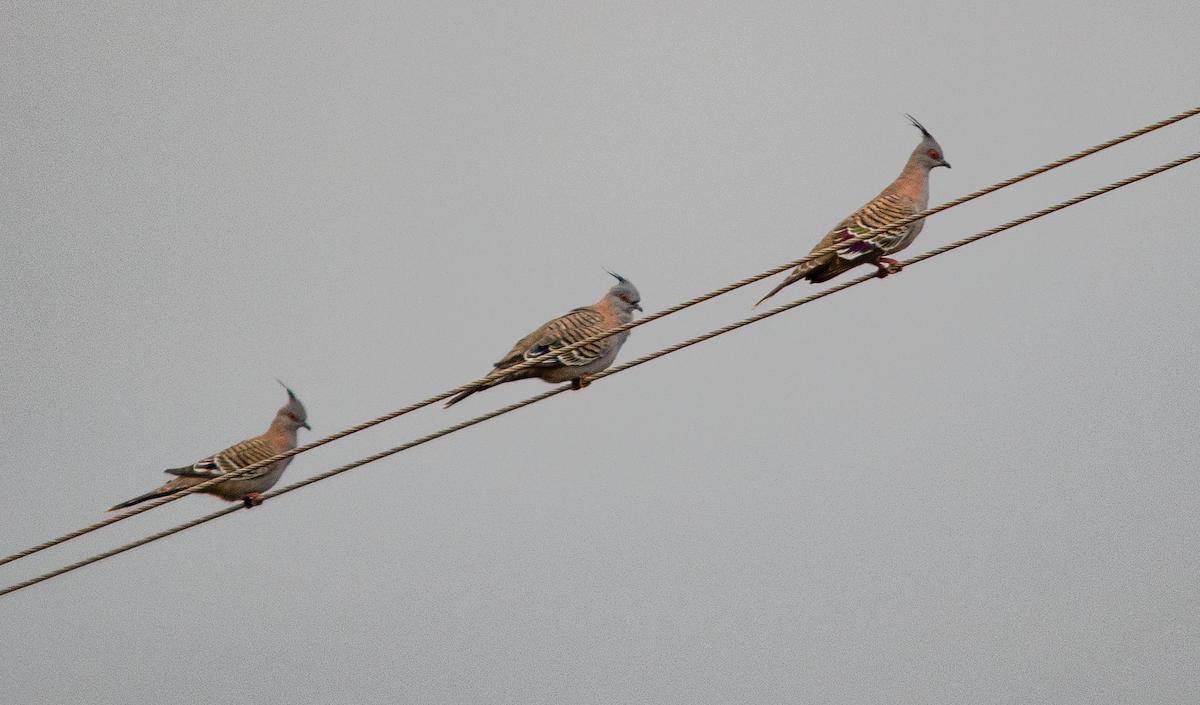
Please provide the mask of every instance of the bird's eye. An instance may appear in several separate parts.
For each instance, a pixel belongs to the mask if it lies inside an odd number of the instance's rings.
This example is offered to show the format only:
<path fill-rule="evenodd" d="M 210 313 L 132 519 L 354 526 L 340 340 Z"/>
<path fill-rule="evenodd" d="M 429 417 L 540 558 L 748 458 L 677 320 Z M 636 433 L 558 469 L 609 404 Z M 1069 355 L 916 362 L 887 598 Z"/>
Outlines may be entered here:
<path fill-rule="evenodd" d="M 622 294 L 619 298 L 623 301 L 628 302 L 628 298 L 627 295 Z"/>
<path fill-rule="evenodd" d="M 298 417 L 294 414 L 289 413 L 288 415 L 291 420 L 295 421 L 299 421 Z"/>
<path fill-rule="evenodd" d="M 940 154 L 935 150 L 931 149 L 927 151 L 928 156 L 933 159 L 938 160 L 940 159 Z"/>

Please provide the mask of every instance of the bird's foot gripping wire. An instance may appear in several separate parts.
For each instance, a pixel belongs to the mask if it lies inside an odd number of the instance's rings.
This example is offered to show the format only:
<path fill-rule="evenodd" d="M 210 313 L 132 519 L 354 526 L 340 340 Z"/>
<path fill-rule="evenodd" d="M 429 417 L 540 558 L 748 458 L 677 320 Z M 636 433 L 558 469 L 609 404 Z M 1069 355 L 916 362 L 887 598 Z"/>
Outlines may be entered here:
<path fill-rule="evenodd" d="M 892 274 L 900 272 L 904 266 L 900 262 L 894 259 L 885 257 L 881 257 L 874 263 L 878 270 L 876 275 L 880 278 L 884 278 Z"/>
<path fill-rule="evenodd" d="M 255 506 L 261 505 L 263 501 L 259 492 L 252 492 L 245 495 L 242 500 L 245 508 L 249 509 Z"/>
<path fill-rule="evenodd" d="M 576 379 L 572 380 L 571 384 L 573 390 L 579 390 L 591 384 L 590 376 L 585 374 Z"/>

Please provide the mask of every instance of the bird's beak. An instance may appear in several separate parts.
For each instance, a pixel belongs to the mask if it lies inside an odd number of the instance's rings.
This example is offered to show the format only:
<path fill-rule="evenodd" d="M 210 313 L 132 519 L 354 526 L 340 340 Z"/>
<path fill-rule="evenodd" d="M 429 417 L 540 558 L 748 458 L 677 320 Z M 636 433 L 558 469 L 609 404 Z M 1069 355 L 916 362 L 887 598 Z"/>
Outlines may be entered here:
<path fill-rule="evenodd" d="M 940 165 L 945 167 L 947 168 L 951 168 L 951 167 L 950 163 L 944 160 L 940 160 Z"/>
<path fill-rule="evenodd" d="M 300 426 L 311 431 L 311 427 L 307 422 L 303 422 Z"/>
<path fill-rule="evenodd" d="M 635 303 L 634 305 L 633 303 L 633 308 L 639 311 L 640 312 L 644 312 L 641 306 L 640 305 Z"/>

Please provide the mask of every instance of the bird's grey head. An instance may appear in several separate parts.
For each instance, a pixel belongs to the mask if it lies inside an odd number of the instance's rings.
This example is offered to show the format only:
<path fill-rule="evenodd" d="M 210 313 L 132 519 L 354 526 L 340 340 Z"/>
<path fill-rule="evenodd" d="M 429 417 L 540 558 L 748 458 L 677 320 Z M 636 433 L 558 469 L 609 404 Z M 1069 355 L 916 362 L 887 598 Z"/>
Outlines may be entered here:
<path fill-rule="evenodd" d="M 633 310 L 642 311 L 640 304 L 640 294 L 635 286 L 630 282 L 616 273 L 609 271 L 608 273 L 617 279 L 618 283 L 609 290 L 608 296 L 614 298 L 619 314 L 624 314 L 631 319 Z"/>
<path fill-rule="evenodd" d="M 295 396 L 294 392 L 281 381 L 277 380 L 285 389 L 288 395 L 288 401 L 277 413 L 277 418 L 283 421 L 285 426 L 290 430 L 295 430 L 302 427 L 311 430 L 311 428 L 306 421 L 306 411 L 299 399 Z"/>
<path fill-rule="evenodd" d="M 906 115 L 913 125 L 922 132 L 923 140 L 913 152 L 913 157 L 926 171 L 941 166 L 950 168 L 950 164 L 945 160 L 943 150 L 931 134 L 914 118 L 910 115 Z"/>

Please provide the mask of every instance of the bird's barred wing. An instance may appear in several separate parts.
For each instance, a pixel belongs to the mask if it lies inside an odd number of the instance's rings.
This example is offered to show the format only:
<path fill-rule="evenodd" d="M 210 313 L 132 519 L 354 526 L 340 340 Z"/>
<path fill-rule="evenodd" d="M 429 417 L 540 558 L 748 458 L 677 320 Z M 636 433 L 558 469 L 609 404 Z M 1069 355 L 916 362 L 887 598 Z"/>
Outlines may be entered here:
<path fill-rule="evenodd" d="M 553 365 L 576 366 L 589 364 L 604 355 L 608 343 L 607 339 L 593 342 L 563 354 L 556 354 L 557 351 L 574 343 L 607 330 L 604 315 L 590 308 L 578 308 L 559 318 L 552 320 L 539 329 L 540 335 L 523 355 L 525 360 L 539 360 L 544 365 Z"/>
<path fill-rule="evenodd" d="M 228 473 L 268 459 L 278 454 L 262 437 L 258 437 L 244 441 L 221 452 L 214 456 L 215 462 L 223 472 Z M 259 469 L 248 475 L 244 475 L 239 478 L 244 480 L 256 478 L 269 473 L 270 466 Z"/>
<path fill-rule="evenodd" d="M 244 441 L 185 468 L 166 470 L 167 473 L 183 477 L 192 477 L 208 479 L 215 478 L 270 458 L 277 455 L 265 440 L 259 437 Z M 268 473 L 268 466 L 259 469 L 249 475 L 239 476 L 238 480 L 252 479 Z"/>
<path fill-rule="evenodd" d="M 215 460 L 215 456 L 210 456 L 190 466 L 179 468 L 165 470 L 166 473 L 182 477 L 187 477 L 207 479 L 218 477 L 223 473 L 216 464 Z"/>
<path fill-rule="evenodd" d="M 833 233 L 838 242 L 868 234 L 873 229 L 880 228 L 912 215 L 916 212 L 915 204 L 908 198 L 895 194 L 884 194 L 865 205 L 844 221 L 844 225 Z M 891 247 L 902 240 L 915 224 L 911 223 L 896 229 L 880 232 L 864 240 L 852 243 L 838 253 L 840 259 L 851 261 L 874 251 L 890 251 Z"/>

